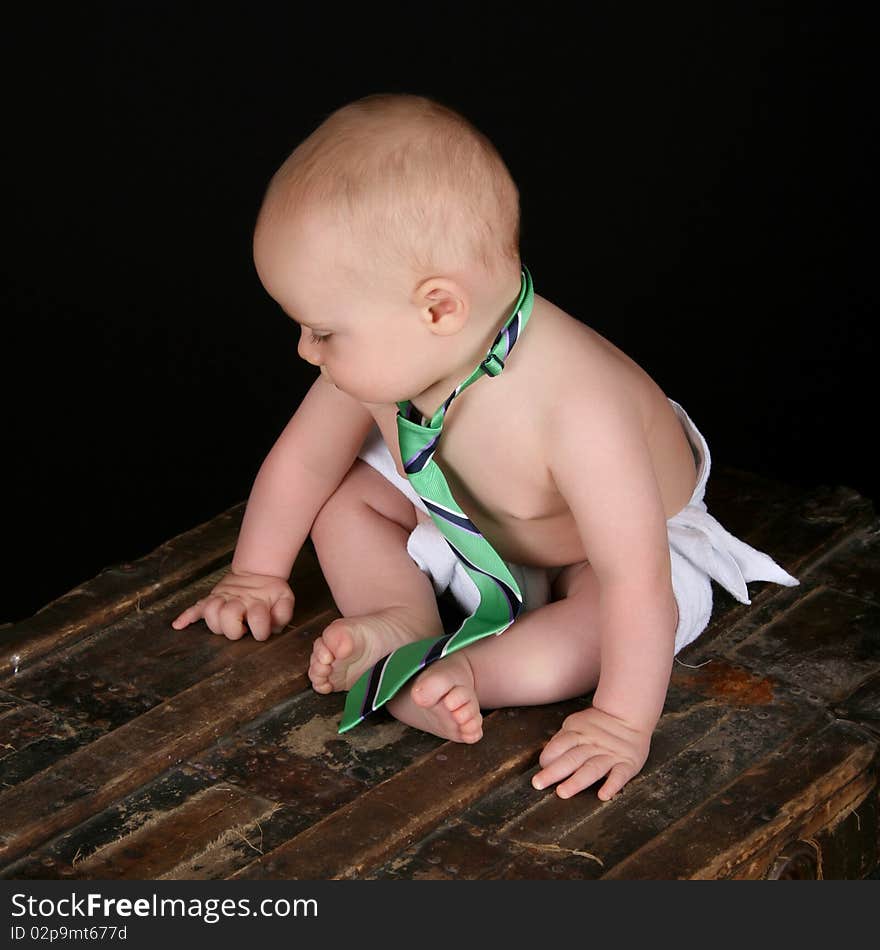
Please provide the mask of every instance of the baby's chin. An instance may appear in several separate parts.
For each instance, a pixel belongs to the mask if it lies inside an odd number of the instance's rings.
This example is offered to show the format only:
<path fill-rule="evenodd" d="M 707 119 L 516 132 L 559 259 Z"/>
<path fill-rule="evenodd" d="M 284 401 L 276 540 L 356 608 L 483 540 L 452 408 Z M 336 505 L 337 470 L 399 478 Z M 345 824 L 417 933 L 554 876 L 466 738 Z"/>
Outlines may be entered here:
<path fill-rule="evenodd" d="M 335 388 L 361 403 L 365 405 L 380 406 L 395 405 L 399 402 L 405 401 L 410 396 L 402 395 L 398 396 L 387 390 L 382 391 L 364 387 L 357 387 L 353 389 L 348 386 L 338 384 L 323 365 L 320 370 L 322 376 Z"/>

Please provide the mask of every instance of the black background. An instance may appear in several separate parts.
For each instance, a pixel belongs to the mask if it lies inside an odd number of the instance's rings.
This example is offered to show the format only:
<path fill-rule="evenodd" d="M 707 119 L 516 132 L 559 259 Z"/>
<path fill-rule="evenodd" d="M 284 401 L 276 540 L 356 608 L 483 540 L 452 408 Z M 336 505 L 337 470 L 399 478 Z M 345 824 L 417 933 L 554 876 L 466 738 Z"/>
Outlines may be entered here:
<path fill-rule="evenodd" d="M 877 35 L 830 4 L 702 4 L 666 6 L 543 4 L 518 12 L 500 5 L 365 5 L 355 10 L 288 3 L 125 3 L 48 7 L 34 4 L 5 23 L 6 318 L 3 457 L 7 571 L 0 621 L 19 619 L 108 565 L 134 558 L 246 497 L 260 463 L 315 375 L 296 355 L 297 333 L 259 285 L 251 260 L 251 231 L 267 180 L 289 151 L 331 111 L 354 98 L 383 90 L 430 95 L 463 112 L 495 141 L 521 189 L 523 252 L 539 293 L 603 333 L 637 360 L 691 415 L 708 439 L 715 463 L 756 471 L 798 486 L 848 485 L 877 501 L 878 483 L 873 454 L 876 365 L 875 123 L 877 82 L 871 63 Z"/>

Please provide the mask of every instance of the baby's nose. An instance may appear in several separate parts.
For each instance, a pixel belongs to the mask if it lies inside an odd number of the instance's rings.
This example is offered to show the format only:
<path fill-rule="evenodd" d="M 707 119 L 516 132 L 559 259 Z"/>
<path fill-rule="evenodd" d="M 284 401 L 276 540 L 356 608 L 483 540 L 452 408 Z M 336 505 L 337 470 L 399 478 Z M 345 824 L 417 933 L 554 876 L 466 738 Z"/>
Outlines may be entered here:
<path fill-rule="evenodd" d="M 319 346 L 311 341 L 311 331 L 301 327 L 301 333 L 298 345 L 298 355 L 303 359 L 313 365 L 320 366 L 323 362 L 319 355 L 320 351 Z"/>

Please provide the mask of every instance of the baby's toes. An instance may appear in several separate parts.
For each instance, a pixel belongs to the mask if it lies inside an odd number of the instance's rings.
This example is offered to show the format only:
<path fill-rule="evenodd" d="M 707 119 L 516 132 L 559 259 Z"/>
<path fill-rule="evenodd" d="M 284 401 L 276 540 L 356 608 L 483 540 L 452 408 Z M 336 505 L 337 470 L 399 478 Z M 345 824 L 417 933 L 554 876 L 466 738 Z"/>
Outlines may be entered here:
<path fill-rule="evenodd" d="M 350 656 L 354 649 L 355 645 L 353 636 L 348 624 L 343 618 L 339 618 L 327 626 L 323 632 L 321 638 L 315 643 L 321 643 L 322 647 L 329 654 L 329 658 L 323 661 L 331 664 L 334 660 L 343 660 Z"/>
<path fill-rule="evenodd" d="M 328 667 L 332 664 L 335 658 L 332 652 L 323 641 L 323 638 L 319 638 L 313 643 L 312 657 L 312 661 Z"/>
<path fill-rule="evenodd" d="M 473 691 L 461 686 L 457 686 L 450 690 L 443 698 L 443 704 L 449 711 L 452 718 L 457 725 L 463 741 L 475 741 L 482 736 L 482 718 L 477 700 Z"/>
<path fill-rule="evenodd" d="M 444 706 L 450 711 L 461 704 L 461 700 L 453 705 L 449 706 L 448 699 L 449 695 L 456 691 L 452 678 L 444 668 L 438 666 L 423 673 L 417 678 L 411 692 L 412 699 L 418 705 L 424 707 L 430 707 L 442 701 Z"/>
<path fill-rule="evenodd" d="M 464 723 L 459 725 L 460 741 L 467 743 L 474 743 L 480 740 L 483 734 L 482 725 L 482 717 L 478 715 Z"/>
<path fill-rule="evenodd" d="M 333 688 L 330 682 L 324 678 L 311 677 L 312 687 L 317 693 L 325 694 L 333 692 Z"/>
<path fill-rule="evenodd" d="M 471 718 L 473 714 L 473 709 L 476 705 L 473 691 L 461 686 L 455 686 L 444 695 L 442 700 L 443 704 L 457 722 L 461 723 Z"/>
<path fill-rule="evenodd" d="M 308 675 L 313 687 L 316 691 L 324 693 L 332 691 L 332 686 L 329 680 L 332 669 L 331 665 L 320 662 L 313 654 L 308 671 Z"/>
<path fill-rule="evenodd" d="M 456 709 L 452 714 L 453 719 L 462 727 L 471 723 L 475 720 L 480 720 L 481 718 L 479 711 L 475 703 L 470 703 Z"/>

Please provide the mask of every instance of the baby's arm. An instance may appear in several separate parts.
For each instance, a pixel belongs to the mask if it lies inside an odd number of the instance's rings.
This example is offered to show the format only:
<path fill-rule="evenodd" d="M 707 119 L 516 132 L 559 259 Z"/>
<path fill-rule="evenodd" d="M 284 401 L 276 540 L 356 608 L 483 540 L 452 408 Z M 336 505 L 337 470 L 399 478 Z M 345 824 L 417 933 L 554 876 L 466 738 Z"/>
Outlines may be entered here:
<path fill-rule="evenodd" d="M 538 788 L 569 777 L 556 791 L 565 798 L 607 775 L 598 797 L 608 800 L 641 769 L 648 755 L 651 735 L 662 711 L 672 668 L 677 611 L 671 585 L 667 526 L 660 494 L 636 401 L 626 393 L 574 392 L 562 401 L 548 432 L 551 472 L 576 521 L 589 560 L 599 582 L 600 677 L 591 708 L 572 715 L 545 748 L 540 759 L 543 770 L 534 777 Z"/>
<path fill-rule="evenodd" d="M 287 583 L 293 565 L 318 513 L 340 483 L 354 461 L 374 419 L 365 407 L 319 376 L 259 469 L 248 501 L 230 571 L 207 596 L 186 610 L 172 624 L 178 630 L 203 617 L 211 630 L 237 640 L 250 627 L 256 639 L 265 639 L 285 626 L 293 615 L 294 596 Z"/>

